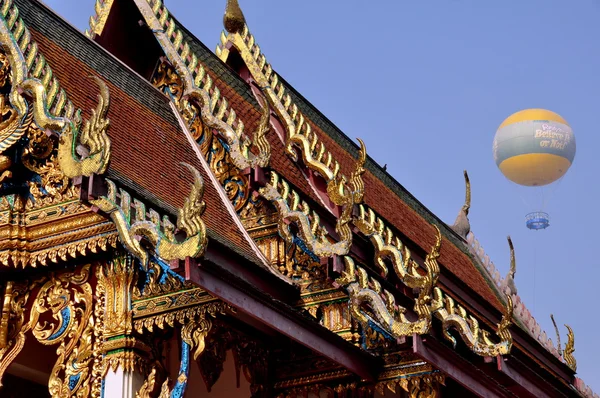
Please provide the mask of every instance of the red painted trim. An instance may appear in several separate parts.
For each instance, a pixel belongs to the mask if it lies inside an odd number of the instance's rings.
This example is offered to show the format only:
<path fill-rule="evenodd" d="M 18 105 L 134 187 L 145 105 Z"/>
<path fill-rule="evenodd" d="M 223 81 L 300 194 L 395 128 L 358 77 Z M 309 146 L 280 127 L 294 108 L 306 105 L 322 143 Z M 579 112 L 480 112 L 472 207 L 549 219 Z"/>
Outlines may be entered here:
<path fill-rule="evenodd" d="M 413 352 L 421 358 L 429 363 L 447 375 L 468 390 L 481 397 L 509 397 L 506 391 L 502 390 L 499 386 L 492 381 L 484 377 L 476 375 L 477 369 L 470 363 L 459 356 L 449 348 L 444 346 L 433 339 L 424 339 L 423 337 L 415 335 L 413 338 Z"/>
<path fill-rule="evenodd" d="M 195 267 L 191 261 L 186 261 L 185 268 L 186 279 L 194 283 L 242 312 L 325 357 L 339 364 L 367 381 L 373 381 L 377 372 L 380 368 L 379 359 L 353 345 L 310 319 L 305 319 L 292 308 L 261 293 L 234 275 L 217 274 L 220 267 L 211 261 L 215 258 L 207 254 L 201 265 Z"/>

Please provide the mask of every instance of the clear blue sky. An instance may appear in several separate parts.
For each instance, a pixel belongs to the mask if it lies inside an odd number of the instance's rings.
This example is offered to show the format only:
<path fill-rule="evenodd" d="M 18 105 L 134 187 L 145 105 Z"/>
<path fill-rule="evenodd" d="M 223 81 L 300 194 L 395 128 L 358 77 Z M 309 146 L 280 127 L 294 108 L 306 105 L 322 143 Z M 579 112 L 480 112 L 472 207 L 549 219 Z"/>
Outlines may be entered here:
<path fill-rule="evenodd" d="M 474 192 L 470 217 L 473 230 L 503 275 L 508 269 L 509 254 L 505 237 L 510 233 L 515 244 L 518 269 L 515 280 L 521 296 L 549 335 L 555 340 L 549 314 L 553 312 L 566 342 L 563 323 L 571 324 L 575 332 L 579 375 L 600 393 L 600 346 L 596 332 L 600 329 L 598 298 L 600 275 L 598 253 L 600 213 L 596 207 L 600 194 L 598 154 L 600 143 L 596 118 L 600 115 L 600 0 L 428 0 L 378 1 L 334 0 L 322 1 L 240 0 L 251 30 L 275 69 L 350 137 L 364 138 L 370 155 L 381 164 L 388 164 L 388 171 L 434 213 L 451 225 L 464 199 L 463 168 L 469 171 Z M 500 174 L 492 158 L 492 139 L 499 124 L 514 111 L 535 107 L 550 109 L 562 115 L 572 126 L 578 146 L 574 164 L 555 192 L 547 209 L 552 214 L 552 225 L 547 231 L 533 232 L 524 227 L 524 215 L 528 210 L 520 196 L 535 197 L 526 187 L 518 189 Z M 165 0 L 172 13 L 212 50 L 219 40 L 225 1 Z M 93 0 L 46 0 L 48 4 L 81 30 L 85 29 L 93 8 Z"/>

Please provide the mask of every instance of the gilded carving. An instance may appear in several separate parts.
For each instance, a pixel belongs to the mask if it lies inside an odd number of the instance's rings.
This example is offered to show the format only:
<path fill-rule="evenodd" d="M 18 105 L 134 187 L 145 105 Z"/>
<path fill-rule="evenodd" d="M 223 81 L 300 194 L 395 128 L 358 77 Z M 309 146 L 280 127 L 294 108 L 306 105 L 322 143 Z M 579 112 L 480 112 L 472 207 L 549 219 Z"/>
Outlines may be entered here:
<path fill-rule="evenodd" d="M 439 288 L 435 288 L 432 303 L 432 310 L 436 317 L 442 320 L 442 324 L 444 337 L 448 340 L 455 346 L 457 341 L 450 333 L 450 328 L 457 331 L 467 346 L 476 354 L 482 356 L 494 357 L 500 355 L 505 355 L 509 353 L 512 347 L 512 336 L 509 329 L 512 323 L 513 304 L 511 297 L 507 295 L 507 302 L 504 314 L 500 322 L 497 326 L 496 334 L 500 341 L 494 344 L 491 339 L 488 331 L 480 328 L 478 320 L 473 316 L 468 314 L 465 308 L 458 304 L 448 295 L 444 295 Z"/>
<path fill-rule="evenodd" d="M 240 31 L 244 28 L 245 23 L 245 19 L 242 11 L 239 5 L 237 0 L 227 0 L 227 4 L 226 9 L 223 20 L 223 23 L 226 30 L 231 33 L 236 33 Z"/>
<path fill-rule="evenodd" d="M 109 15 L 114 0 L 96 0 L 95 5 L 95 16 L 91 16 L 89 19 L 89 28 L 84 32 L 86 36 L 92 39 L 97 35 L 101 35 Z"/>
<path fill-rule="evenodd" d="M 419 375 L 378 383 L 376 388 L 379 393 L 383 395 L 386 389 L 396 394 L 398 387 L 399 387 L 406 392 L 409 398 L 435 398 L 439 396 L 439 386 L 444 384 L 445 380 L 445 376 L 438 372 L 433 373 L 427 373 Z"/>
<path fill-rule="evenodd" d="M 338 284 L 345 287 L 350 297 L 350 309 L 352 316 L 360 322 L 364 330 L 371 328 L 374 321 L 395 339 L 399 339 L 405 336 L 427 333 L 431 326 L 431 311 L 430 306 L 433 290 L 439 274 L 439 266 L 437 262 L 441 245 L 441 233 L 435 226 L 437 233 L 437 241 L 424 261 L 426 273 L 422 278 L 426 281 L 419 286 L 419 295 L 415 300 L 414 311 L 419 319 L 415 321 L 409 321 L 405 315 L 406 309 L 398 305 L 393 294 L 387 290 L 382 288 L 380 283 L 375 279 L 369 277 L 367 271 L 363 268 L 354 264 L 354 260 L 347 256 L 344 257 L 345 269 L 342 276 L 336 280 Z M 368 308 L 368 312 L 363 309 Z"/>
<path fill-rule="evenodd" d="M 54 397 L 87 397 L 91 390 L 92 380 L 90 376 L 93 354 L 93 334 L 95 323 L 93 312 L 92 289 L 88 281 L 91 266 L 86 265 L 77 272 L 54 275 L 41 287 L 34 300 L 30 315 L 29 326 L 34 337 L 41 343 L 47 345 L 59 345 L 57 349 L 58 358 L 51 372 L 49 383 L 49 392 Z"/>
<path fill-rule="evenodd" d="M 207 127 L 218 132 L 227 145 L 232 162 L 240 170 L 257 167 L 264 167 L 268 165 L 271 153 L 270 146 L 265 137 L 267 128 L 259 128 L 254 137 L 253 141 L 244 136 L 244 124 L 238 117 L 218 88 L 213 85 L 213 81 L 196 56 L 191 50 L 189 44 L 183 37 L 183 33 L 176 27 L 176 23 L 169 15 L 161 0 L 153 0 L 151 5 L 145 0 L 135 0 L 147 24 L 152 30 L 165 52 L 167 57 L 181 77 L 183 92 L 183 99 L 197 106 L 199 116 Z M 181 101 L 178 109 L 183 112 Z M 256 151 L 250 151 L 252 146 Z"/>
<path fill-rule="evenodd" d="M 97 109 L 93 111 L 90 119 L 85 122 L 82 130 L 79 129 L 81 123 L 79 112 L 73 117 L 74 109 L 65 92 L 60 88 L 56 79 L 52 79 L 52 74 L 43 57 L 37 53 L 37 44 L 31 41 L 31 35 L 26 29 L 21 18 L 16 25 L 16 18 L 7 20 L 3 18 L 0 24 L 0 40 L 3 44 L 5 55 L 10 66 L 11 87 L 9 97 L 13 111 L 9 112 L 6 108 L 6 100 L 2 101 L 4 115 L 13 114 L 17 124 L 10 122 L 3 131 L 0 147 L 2 153 L 12 145 L 23 135 L 31 120 L 29 113 L 33 113 L 33 119 L 41 131 L 50 130 L 60 135 L 56 160 L 65 176 L 71 178 L 82 175 L 101 174 L 106 170 L 110 157 L 110 141 L 106 133 L 109 123 L 106 118 L 109 102 L 108 87 L 97 77 L 93 77 L 100 86 L 100 101 Z M 1 10 L 4 18 L 10 10 L 14 16 L 18 16 L 18 10 L 9 4 Z M 1 171 L 6 176 L 5 171 L 11 165 L 1 157 L 0 164 Z M 76 155 L 76 149 L 79 144 L 85 147 L 86 154 L 82 156 Z M 48 139 L 39 134 L 33 137 L 35 143 Z M 0 62 L 6 69 L 7 62 Z M 44 77 L 39 81 L 42 71 Z"/>
<path fill-rule="evenodd" d="M 154 390 L 157 383 L 156 381 L 157 371 L 155 367 L 154 367 L 140 388 L 136 393 L 136 398 L 151 398 Z"/>
<path fill-rule="evenodd" d="M 348 225 L 349 219 L 345 216 L 338 219 L 336 228 L 346 235 L 339 237 L 347 239 L 335 243 L 331 242 L 326 231 L 320 224 L 320 219 L 317 213 L 311 210 L 307 203 L 301 200 L 299 194 L 290 188 L 289 184 L 275 172 L 270 171 L 270 182 L 258 191 L 266 199 L 271 201 L 279 211 L 279 219 L 278 223 L 279 233 L 286 242 L 293 243 L 295 235 L 289 226 L 292 221 L 296 226 L 300 237 L 312 253 L 319 257 L 329 257 L 346 254 L 350 248 L 351 240 L 351 231 Z"/>
<path fill-rule="evenodd" d="M 175 327 L 176 324 L 183 324 L 198 317 L 202 318 L 209 314 L 213 319 L 218 314 L 227 311 L 233 312 L 233 308 L 225 304 L 206 294 L 203 294 L 201 299 L 187 302 L 186 305 L 176 305 L 172 308 L 167 303 L 158 308 L 153 308 L 147 312 L 143 312 L 138 315 L 139 303 L 134 303 L 134 329 L 141 334 L 146 330 L 152 333 L 155 327 L 159 329 L 165 329 L 165 327 Z M 181 299 L 185 300 L 191 296 L 184 295 L 189 292 L 184 292 Z M 165 297 L 159 298 L 155 302 L 165 301 Z"/>
<path fill-rule="evenodd" d="M 567 364 L 573 371 L 577 371 L 577 362 L 573 354 L 575 350 L 574 345 L 575 344 L 574 333 L 572 329 L 569 325 L 565 325 L 568 331 L 567 336 L 567 342 L 564 349 L 563 353 L 564 359 Z"/>
<path fill-rule="evenodd" d="M 31 120 L 32 113 L 30 112 L 22 117 L 11 107 L 7 93 L 0 95 L 0 153 L 4 153 L 8 149 L 14 145 L 26 132 Z M 4 92 L 10 90 L 9 79 L 11 71 L 10 64 L 5 53 L 0 53 L 0 89 Z M 12 176 L 12 172 L 8 169 L 12 166 L 12 160 L 10 156 L 0 155 L 0 184 Z"/>
<path fill-rule="evenodd" d="M 373 210 L 364 205 L 359 205 L 359 211 L 357 216 L 354 221 L 354 224 L 362 234 L 369 238 L 375 250 L 374 257 L 374 263 L 377 265 L 382 276 L 387 276 L 388 272 L 386 261 L 390 262 L 396 274 L 404 284 L 411 288 L 421 288 L 428 284 L 428 280 L 418 272 L 418 264 L 412 259 L 410 251 L 385 223 L 384 221 L 375 214 Z M 431 263 L 432 268 L 434 272 L 438 272 L 435 264 Z"/>
<path fill-rule="evenodd" d="M 228 197 L 233 204 L 236 211 L 240 211 L 249 199 L 249 188 L 248 179 L 234 163 L 231 157 L 229 146 L 220 136 L 213 134 L 211 128 L 203 122 L 201 115 L 202 111 L 195 102 L 182 99 L 183 92 L 182 79 L 175 69 L 167 60 L 160 64 L 152 83 L 171 98 L 177 105 L 194 139 L 198 142 L 201 152 L 208 163 L 215 176 L 224 188 Z M 270 114 L 268 105 L 263 108 L 257 132 L 255 134 L 258 143 L 262 143 L 269 127 Z"/>
<path fill-rule="evenodd" d="M 233 353 L 237 375 L 243 374 L 246 379 L 250 384 L 250 388 L 252 397 L 269 397 L 268 377 L 269 353 L 268 349 L 262 344 L 245 336 L 238 336 L 233 349 Z"/>
<path fill-rule="evenodd" d="M 456 304 L 453 298 L 446 294 L 436 287 L 434 291 L 431 307 L 432 313 L 442 321 L 443 333 L 444 337 L 448 340 L 455 346 L 457 341 L 450 333 L 450 328 L 457 331 L 467 346 L 477 355 L 493 357 L 499 355 L 505 355 L 511 352 L 513 340 L 509 329 L 512 324 L 513 310 L 513 304 L 511 296 L 507 294 L 505 311 L 501 320 L 497 327 L 496 334 L 500 341 L 496 344 L 491 340 L 489 332 L 480 328 L 478 320 L 472 315 L 468 314 L 466 309 L 459 304 Z M 511 261 L 514 265 L 514 249 L 509 237 L 509 244 L 511 252 Z"/>
<path fill-rule="evenodd" d="M 105 338 L 110 339 L 117 336 L 129 335 L 132 333 L 133 327 L 131 304 L 131 299 L 135 272 L 132 259 L 128 256 L 117 256 L 107 264 L 100 267 L 97 273 L 99 288 L 103 291 L 106 308 L 111 309 L 105 312 L 103 325 Z"/>
<path fill-rule="evenodd" d="M 206 229 L 201 217 L 204 211 L 205 205 L 202 199 L 204 190 L 202 177 L 198 171 L 190 165 L 183 163 L 192 173 L 194 178 L 190 195 L 185 200 L 183 207 L 178 210 L 177 228 L 187 234 L 186 238 L 182 241 L 177 241 L 174 235 L 172 226 L 167 219 L 163 221 L 162 229 L 157 215 L 148 220 L 144 206 L 138 201 L 136 213 L 132 224 L 130 215 L 131 207 L 129 194 L 122 190 L 119 202 L 117 198 L 116 185 L 111 180 L 107 180 L 108 188 L 108 195 L 92 200 L 91 203 L 110 216 L 117 228 L 120 240 L 128 251 L 140 260 L 144 266 L 148 267 L 149 253 L 135 236 L 142 236 L 155 248 L 157 255 L 166 261 L 178 259 L 182 260 L 188 257 L 194 258 L 202 255 L 206 249 L 207 241 Z"/>
<path fill-rule="evenodd" d="M 106 365 L 104 361 L 103 345 L 104 339 L 104 328 L 102 327 L 95 327 L 93 333 L 94 339 L 92 353 L 93 359 L 91 376 L 92 380 L 90 396 L 93 398 L 102 398 L 102 383 L 105 373 Z M 105 292 L 100 283 L 96 285 L 95 295 L 94 316 L 98 326 L 102 325 L 104 322 L 106 307 Z M 98 273 L 102 272 L 100 267 L 97 267 L 96 272 L 97 279 L 99 279 Z"/>
<path fill-rule="evenodd" d="M 187 290 L 196 288 L 193 284 L 185 281 L 183 277 L 171 270 L 167 264 L 157 259 L 150 259 L 149 270 L 138 270 L 139 274 L 138 283 L 134 286 L 132 296 L 134 301 L 138 301 L 143 298 L 150 297 L 156 297 L 174 292 L 183 293 Z"/>
<path fill-rule="evenodd" d="M 223 370 L 227 355 L 227 351 L 231 348 L 234 343 L 234 335 L 229 325 L 221 324 L 215 322 L 210 333 L 206 338 L 209 342 L 200 356 L 196 360 L 201 374 L 208 392 L 210 393 L 214 385 L 218 380 Z"/>
<path fill-rule="evenodd" d="M 65 175 L 70 178 L 81 176 L 89 176 L 93 174 L 103 174 L 106 170 L 109 163 L 111 152 L 111 142 L 106 132 L 110 124 L 109 120 L 106 118 L 110 101 L 109 91 L 107 85 L 99 78 L 93 75 L 93 78 L 100 87 L 100 92 L 98 105 L 96 109 L 91 111 L 91 117 L 85 121 L 82 131 L 78 131 L 77 124 L 72 122 L 66 124 L 65 129 L 60 136 L 60 142 L 58 148 L 58 162 L 60 167 Z M 82 158 L 77 155 L 76 150 L 79 144 L 85 146 L 88 152 L 86 156 Z"/>
<path fill-rule="evenodd" d="M 361 146 L 356 167 L 351 176 L 349 186 L 346 185 L 346 177 L 340 173 L 340 166 L 313 130 L 309 121 L 300 111 L 278 76 L 273 70 L 255 42 L 254 37 L 249 33 L 239 6 L 235 0 L 227 4 L 224 21 L 229 34 L 221 36 L 221 45 L 217 48 L 216 53 L 223 61 L 227 60 L 230 50 L 226 48 L 229 43 L 237 50 L 254 79 L 263 90 L 269 102 L 282 122 L 287 132 L 286 147 L 288 154 L 297 161 L 297 148 L 300 152 L 303 162 L 314 172 L 324 178 L 327 183 L 327 190 L 330 200 L 337 205 L 342 207 L 342 213 L 335 228 L 340 236 L 340 245 L 348 248 L 342 255 L 347 253 L 351 244 L 351 232 L 348 224 L 350 220 L 353 205 L 361 202 L 364 190 L 361 176 L 364 171 L 363 167 L 366 160 L 366 151 L 363 141 L 359 140 Z"/>
<path fill-rule="evenodd" d="M 189 375 L 190 352 L 192 355 L 192 359 L 197 360 L 204 350 L 206 346 L 205 339 L 212 327 L 213 323 L 209 315 L 214 318 L 215 312 L 209 309 L 196 318 L 187 320 L 183 325 L 181 331 L 181 359 L 179 372 L 172 389 L 168 388 L 171 382 L 168 377 L 162 385 L 159 398 L 176 397 L 183 397 L 186 389 Z M 143 393 L 154 388 L 155 371 L 151 372 L 142 388 L 139 393 Z"/>

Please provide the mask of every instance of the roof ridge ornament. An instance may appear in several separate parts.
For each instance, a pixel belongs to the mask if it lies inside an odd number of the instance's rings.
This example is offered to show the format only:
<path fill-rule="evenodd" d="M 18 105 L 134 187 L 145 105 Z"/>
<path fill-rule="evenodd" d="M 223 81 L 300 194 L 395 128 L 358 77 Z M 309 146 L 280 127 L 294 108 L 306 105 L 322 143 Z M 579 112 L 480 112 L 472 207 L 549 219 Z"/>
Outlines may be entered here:
<path fill-rule="evenodd" d="M 237 0 L 227 0 L 226 8 L 223 19 L 223 24 L 226 30 L 230 33 L 237 33 L 243 30 L 243 29 L 246 24 L 245 18 Z"/>
<path fill-rule="evenodd" d="M 343 256 L 345 267 L 340 278 L 335 279 L 337 284 L 344 286 L 350 297 L 349 301 L 351 314 L 362 326 L 365 330 L 374 321 L 382 326 L 384 331 L 390 334 L 393 338 L 398 339 L 415 334 L 424 334 L 429 332 L 432 322 L 432 310 L 430 306 L 434 289 L 438 279 L 440 269 L 437 261 L 439 257 L 442 240 L 441 232 L 438 227 L 434 225 L 436 233 L 436 240 L 427 256 L 424 262 L 426 273 L 419 276 L 423 282 L 418 284 L 419 294 L 415 300 L 413 309 L 419 318 L 411 322 L 405 315 L 406 309 L 397 303 L 393 294 L 381 286 L 377 279 L 370 277 L 365 269 L 355 265 L 354 260 L 348 256 Z M 406 284 L 410 287 L 417 287 L 417 284 Z M 366 305 L 368 311 L 363 310 Z"/>
<path fill-rule="evenodd" d="M 577 367 L 577 362 L 573 354 L 575 350 L 574 346 L 575 342 L 574 333 L 572 329 L 569 325 L 565 324 L 568 332 L 567 335 L 567 339 L 568 339 L 563 352 L 564 359 L 568 366 L 576 373 Z"/>
<path fill-rule="evenodd" d="M 509 235 L 507 238 L 510 250 L 510 268 L 508 273 L 505 279 L 505 287 L 511 291 L 505 293 L 509 295 L 517 295 L 517 289 L 515 284 L 514 279 L 516 272 L 516 260 L 513 242 Z"/>
<path fill-rule="evenodd" d="M 205 208 L 205 204 L 203 200 L 204 187 L 202 177 L 199 171 L 187 163 L 180 163 L 192 172 L 193 178 L 190 194 L 185 200 L 183 207 L 178 210 L 177 228 L 186 233 L 186 239 L 178 240 L 175 236 L 175 229 L 166 216 L 160 221 L 157 215 L 148 220 L 145 206 L 140 201 L 135 201 L 136 212 L 134 216 L 130 215 L 131 205 L 131 196 L 122 188 L 118 199 L 116 184 L 107 178 L 108 191 L 107 195 L 89 201 L 94 205 L 109 215 L 117 228 L 120 240 L 127 250 L 141 261 L 143 266 L 147 268 L 150 256 L 149 252 L 135 236 L 141 236 L 147 239 L 155 250 L 157 255 L 166 261 L 183 260 L 188 257 L 197 258 L 204 254 L 207 246 L 207 237 L 205 225 L 201 217 Z M 154 212 L 150 211 L 151 217 Z"/>
<path fill-rule="evenodd" d="M 456 346 L 457 341 L 455 337 L 450 334 L 450 329 L 456 330 L 466 345 L 476 354 L 481 356 L 490 357 L 509 354 L 512 348 L 513 340 L 510 328 L 513 322 L 513 301 L 510 294 L 506 294 L 506 304 L 504 313 L 500 322 L 497 326 L 496 335 L 500 340 L 497 344 L 491 341 L 489 332 L 480 328 L 478 320 L 473 315 L 469 314 L 463 306 L 455 302 L 453 298 L 445 294 L 437 286 L 434 290 L 434 297 L 432 301 L 432 310 L 435 314 L 442 322 L 443 334 L 446 339 Z M 511 242 L 509 238 L 509 244 L 511 248 L 511 269 L 514 269 L 514 252 Z"/>
<path fill-rule="evenodd" d="M 465 188 L 465 200 L 464 204 L 460 210 L 454 223 L 451 228 L 460 236 L 466 239 L 466 238 L 470 231 L 470 222 L 468 216 L 471 204 L 471 186 L 467 170 L 464 170 Z"/>
<path fill-rule="evenodd" d="M 181 78 L 182 88 L 182 99 L 178 101 L 173 101 L 180 111 L 184 110 L 186 103 L 193 103 L 199 110 L 199 114 L 204 124 L 209 128 L 216 130 L 229 147 L 229 153 L 235 166 L 240 169 L 259 167 L 266 167 L 269 163 L 271 153 L 268 141 L 264 136 L 267 128 L 258 128 L 259 136 L 255 136 L 253 140 L 245 135 L 244 124 L 221 92 L 192 49 L 182 30 L 178 28 L 174 20 L 170 15 L 162 0 L 134 0 L 143 16 L 146 23 L 154 33 L 156 38 L 163 49 L 167 58 Z M 251 146 L 257 148 L 257 154 L 250 150 Z"/>
<path fill-rule="evenodd" d="M 558 327 L 554 318 L 553 314 L 550 314 L 551 319 L 554 326 L 555 331 L 557 340 L 557 348 L 559 356 L 562 356 L 562 346 L 561 342 L 560 333 Z"/>

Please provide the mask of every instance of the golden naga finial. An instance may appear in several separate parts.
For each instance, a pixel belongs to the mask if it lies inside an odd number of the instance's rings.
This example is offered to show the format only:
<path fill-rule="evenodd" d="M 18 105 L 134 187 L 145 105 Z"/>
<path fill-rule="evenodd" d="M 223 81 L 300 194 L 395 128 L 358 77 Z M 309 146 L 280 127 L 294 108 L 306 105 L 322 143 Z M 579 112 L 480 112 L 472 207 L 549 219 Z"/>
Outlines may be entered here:
<path fill-rule="evenodd" d="M 108 167 L 111 155 L 111 141 L 106 132 L 110 126 L 110 122 L 107 117 L 110 100 L 110 96 L 108 87 L 104 81 L 96 76 L 90 76 L 100 87 L 99 101 L 96 109 L 92 110 L 90 118 L 86 120 L 81 131 L 75 122 L 67 123 L 64 130 L 61 135 L 58 148 L 58 160 L 61 170 L 67 177 L 72 178 L 83 175 L 88 176 L 95 174 L 103 174 Z M 85 146 L 89 149 L 89 153 L 84 159 L 80 159 L 76 156 L 75 149 L 79 143 Z"/>
<path fill-rule="evenodd" d="M 245 18 L 237 0 L 227 0 L 226 10 L 224 15 L 223 22 L 225 28 L 228 32 L 233 34 L 237 33 L 243 29 L 246 23 Z"/>
<path fill-rule="evenodd" d="M 556 336 L 557 340 L 557 347 L 558 353 L 561 357 L 562 355 L 562 349 L 560 335 L 559 330 L 555 321 L 555 320 L 552 313 L 550 316 L 555 329 Z"/>
<path fill-rule="evenodd" d="M 457 234 L 466 239 L 467 236 L 470 231 L 470 223 L 468 217 L 469 212 L 471 204 L 471 187 L 470 182 L 467 171 L 464 169 L 465 189 L 465 202 L 460 211 L 452 227 L 452 228 Z"/>
<path fill-rule="evenodd" d="M 336 280 L 340 285 L 345 286 L 350 298 L 350 311 L 352 316 L 366 328 L 371 317 L 394 337 L 399 338 L 416 334 L 425 334 L 430 330 L 432 321 L 432 309 L 430 305 L 439 274 L 439 266 L 437 262 L 442 242 L 441 232 L 434 224 L 437 234 L 436 241 L 425 261 L 426 275 L 421 277 L 425 281 L 421 284 L 419 295 L 416 299 L 413 310 L 419 318 L 413 322 L 404 315 L 406 309 L 397 304 L 393 295 L 382 287 L 376 280 L 369 278 L 368 272 L 364 268 L 356 266 L 350 257 L 344 256 L 346 266 L 342 276 Z M 364 307 L 369 308 L 366 313 Z"/>
<path fill-rule="evenodd" d="M 575 342 L 574 337 L 574 333 L 571 326 L 564 324 L 568 331 L 567 336 L 568 339 L 563 353 L 563 357 L 568 366 L 575 372 L 577 368 L 577 362 L 573 354 L 575 350 L 574 346 Z"/>

